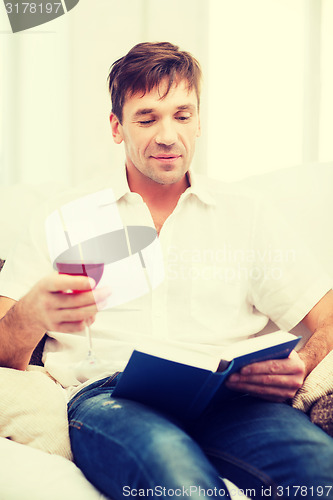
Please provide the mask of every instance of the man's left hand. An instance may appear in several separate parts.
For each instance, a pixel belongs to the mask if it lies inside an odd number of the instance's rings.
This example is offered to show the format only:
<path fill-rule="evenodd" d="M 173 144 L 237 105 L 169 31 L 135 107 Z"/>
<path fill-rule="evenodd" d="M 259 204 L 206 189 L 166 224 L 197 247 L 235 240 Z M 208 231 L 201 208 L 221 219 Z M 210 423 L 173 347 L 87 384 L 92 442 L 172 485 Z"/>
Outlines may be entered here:
<path fill-rule="evenodd" d="M 272 360 L 255 363 L 243 367 L 239 373 L 232 374 L 227 380 L 226 385 L 229 389 L 245 392 L 253 396 L 276 402 L 283 402 L 294 397 L 297 391 L 303 384 L 306 373 L 305 364 L 296 351 L 292 351 L 289 357 L 285 359 Z"/>

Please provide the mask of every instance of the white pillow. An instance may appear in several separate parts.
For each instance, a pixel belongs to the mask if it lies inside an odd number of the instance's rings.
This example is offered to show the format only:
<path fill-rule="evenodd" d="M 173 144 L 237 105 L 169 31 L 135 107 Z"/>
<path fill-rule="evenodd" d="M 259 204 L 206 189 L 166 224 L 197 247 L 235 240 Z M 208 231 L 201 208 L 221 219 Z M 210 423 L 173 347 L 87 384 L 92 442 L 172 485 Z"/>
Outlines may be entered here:
<path fill-rule="evenodd" d="M 78 467 L 73 463 L 58 455 L 51 455 L 24 445 L 0 438 L 1 473 L 0 490 L 0 498 L 7 500 L 105 500 L 107 499 L 86 479 Z"/>
<path fill-rule="evenodd" d="M 72 456 L 69 437 L 67 414 L 67 405 L 63 389 L 59 386 L 47 375 L 43 368 L 37 367 L 29 367 L 31 371 L 22 371 L 0 367 L 0 436 L 50 453 L 60 455 L 71 460 Z"/>

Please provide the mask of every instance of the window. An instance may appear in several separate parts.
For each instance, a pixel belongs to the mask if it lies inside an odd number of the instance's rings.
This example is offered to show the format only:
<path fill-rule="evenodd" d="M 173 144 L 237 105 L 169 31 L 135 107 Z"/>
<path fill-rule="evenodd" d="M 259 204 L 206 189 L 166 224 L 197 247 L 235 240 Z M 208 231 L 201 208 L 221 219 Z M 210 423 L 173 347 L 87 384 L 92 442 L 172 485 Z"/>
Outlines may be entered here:
<path fill-rule="evenodd" d="M 332 138 L 333 122 L 333 95 L 332 91 L 333 85 L 333 69 L 332 64 L 333 42 L 333 33 L 332 29 L 333 17 L 333 2 L 330 0 L 324 0 L 322 4 L 321 27 L 322 25 L 321 36 L 321 93 L 320 124 L 319 160 L 324 162 L 333 160 L 333 142 Z"/>
<path fill-rule="evenodd" d="M 332 159 L 333 153 L 331 140 L 333 101 L 331 89 L 333 84 L 331 58 L 333 37 L 331 28 L 333 19 L 333 8 L 331 0 L 308 0 L 236 0 L 230 1 L 210 0 L 209 56 L 207 138 L 208 174 L 227 181 L 240 179 L 250 175 L 267 172 L 275 169 L 307 162 Z"/>

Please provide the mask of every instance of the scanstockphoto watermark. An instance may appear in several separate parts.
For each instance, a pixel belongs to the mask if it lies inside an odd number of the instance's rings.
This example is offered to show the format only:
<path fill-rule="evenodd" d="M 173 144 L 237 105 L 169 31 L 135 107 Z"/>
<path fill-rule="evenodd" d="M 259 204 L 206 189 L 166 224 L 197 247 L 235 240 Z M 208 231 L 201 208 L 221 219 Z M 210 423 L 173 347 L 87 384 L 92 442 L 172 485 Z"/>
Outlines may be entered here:
<path fill-rule="evenodd" d="M 240 248 L 235 248 L 226 244 L 222 247 L 217 249 L 204 249 L 180 250 L 174 246 L 170 248 L 168 256 L 167 274 L 169 279 L 216 280 L 227 283 L 246 280 L 254 281 L 271 280 L 281 280 L 283 276 L 284 270 L 295 262 L 297 257 L 295 249 L 281 249 L 269 246 L 265 249 L 259 250 Z"/>
<path fill-rule="evenodd" d="M 160 486 L 156 486 L 153 488 L 146 488 L 137 489 L 126 486 L 123 487 L 123 497 L 146 497 L 150 498 L 159 497 L 190 497 L 192 496 L 206 498 L 218 497 L 225 498 L 272 498 L 272 496 L 279 498 L 281 497 L 286 498 L 303 497 L 316 499 L 321 497 L 330 499 L 333 488 L 331 485 L 319 486 L 296 485 L 290 486 L 276 486 L 275 490 L 271 487 L 262 486 L 260 490 L 250 489 L 239 489 L 230 483 L 229 488 L 203 488 L 199 486 L 180 487 L 173 489 Z"/>
<path fill-rule="evenodd" d="M 184 486 L 176 488 L 167 488 L 163 486 L 156 486 L 153 488 L 146 488 L 136 489 L 129 486 L 123 486 L 123 497 L 148 497 L 152 498 L 159 497 L 167 498 L 174 497 L 189 497 L 193 496 L 197 497 L 208 498 L 214 497 L 229 498 L 228 490 L 224 488 L 218 488 L 216 487 L 207 489 L 199 486 L 192 485 L 187 487 Z"/>

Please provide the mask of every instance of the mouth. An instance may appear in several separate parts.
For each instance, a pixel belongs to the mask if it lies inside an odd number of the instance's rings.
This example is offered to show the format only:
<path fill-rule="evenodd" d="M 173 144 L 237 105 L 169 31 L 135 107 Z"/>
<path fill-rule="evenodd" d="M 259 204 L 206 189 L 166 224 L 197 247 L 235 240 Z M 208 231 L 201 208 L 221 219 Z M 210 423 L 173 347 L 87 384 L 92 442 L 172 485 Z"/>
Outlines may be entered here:
<path fill-rule="evenodd" d="M 170 163 L 175 161 L 181 157 L 181 155 L 167 155 L 163 154 L 165 155 L 152 155 L 152 158 L 161 162 L 166 163 Z"/>

